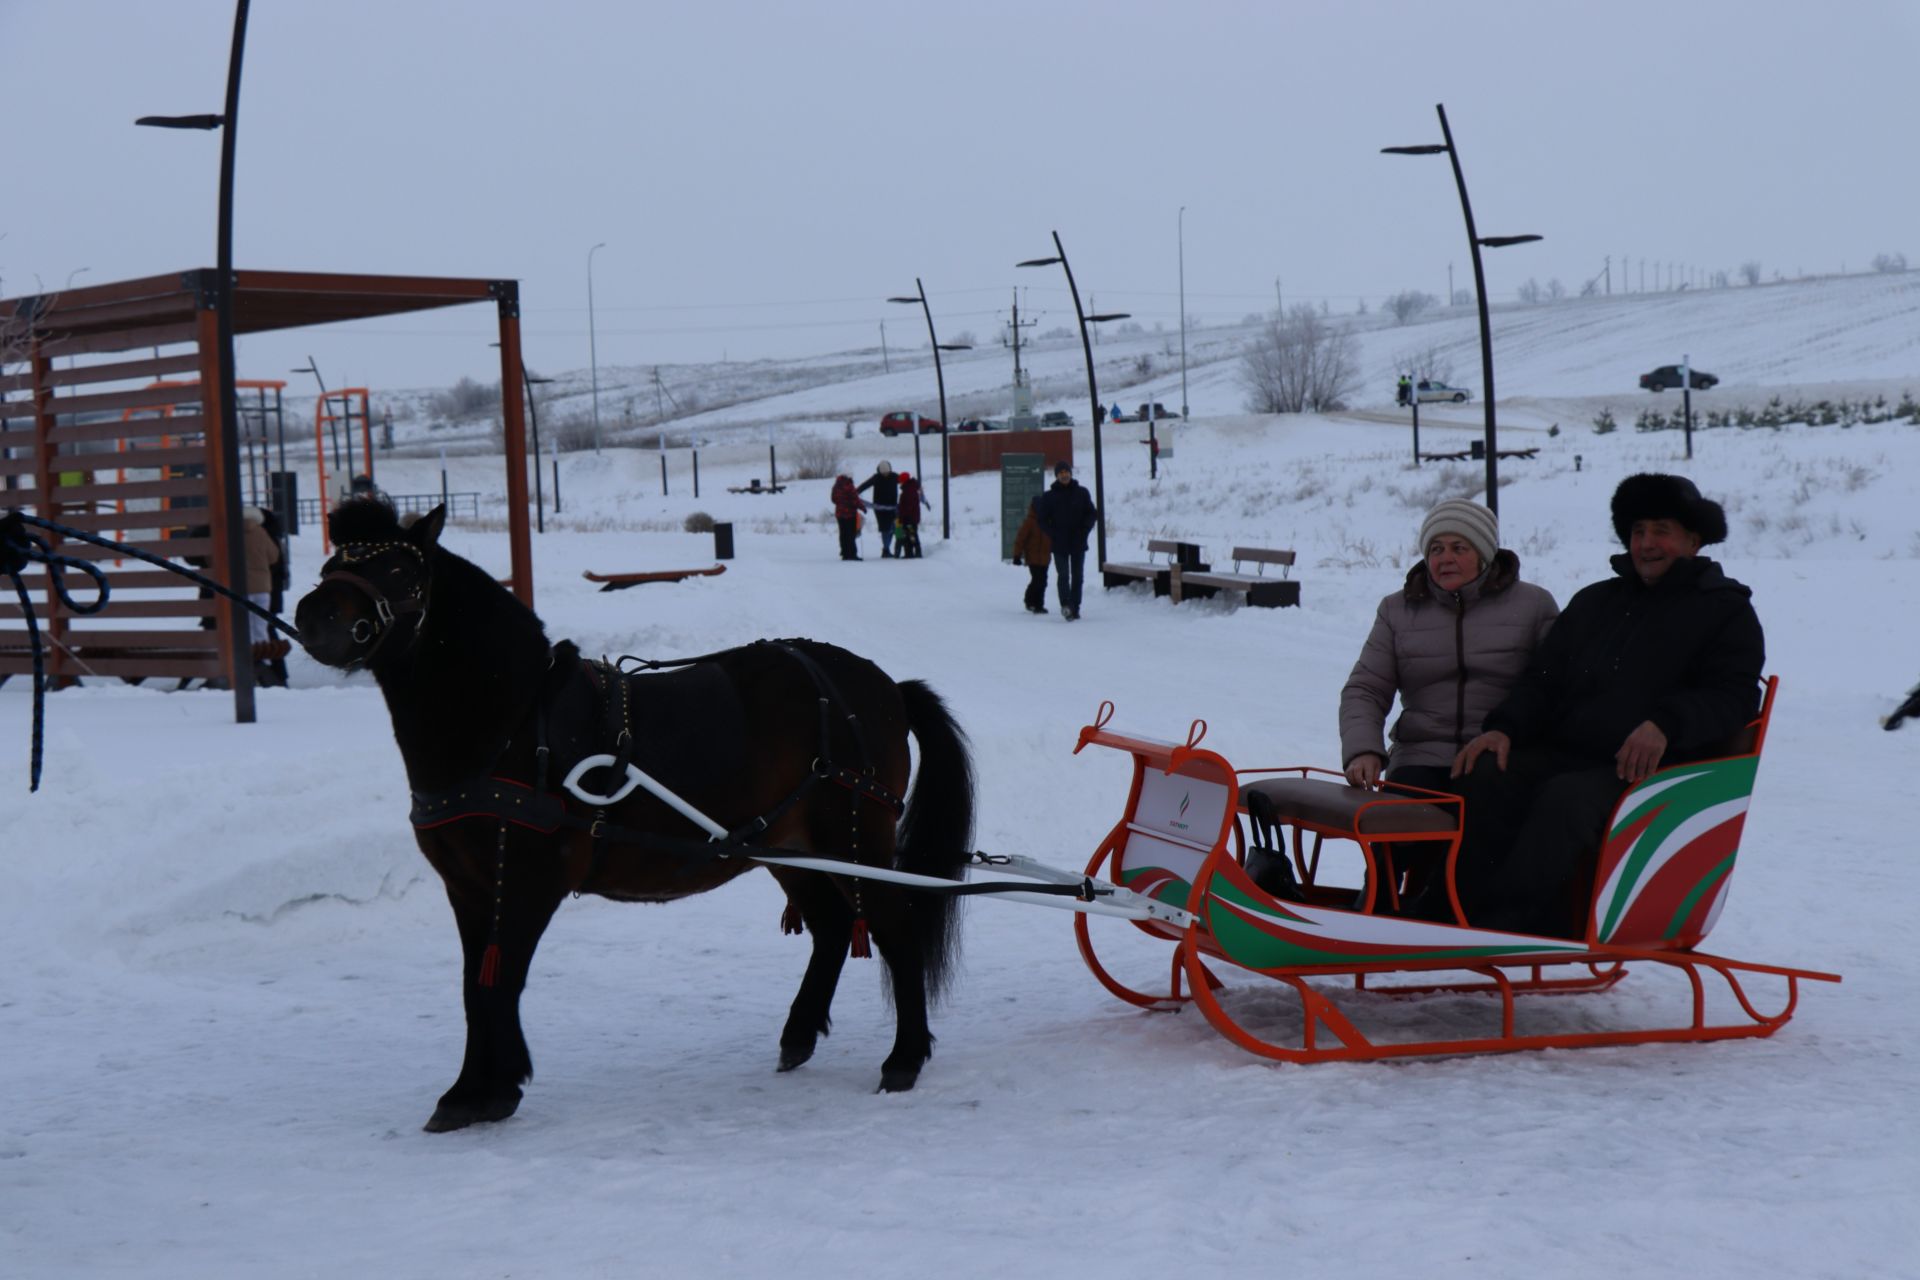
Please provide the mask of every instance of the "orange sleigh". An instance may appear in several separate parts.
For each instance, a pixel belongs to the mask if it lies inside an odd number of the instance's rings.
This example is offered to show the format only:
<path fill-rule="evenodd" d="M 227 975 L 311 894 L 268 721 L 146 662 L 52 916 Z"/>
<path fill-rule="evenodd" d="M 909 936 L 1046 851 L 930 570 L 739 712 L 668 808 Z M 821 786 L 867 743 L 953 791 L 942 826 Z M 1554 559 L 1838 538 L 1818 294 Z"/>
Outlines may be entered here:
<path fill-rule="evenodd" d="M 1792 1017 L 1802 980 L 1839 982 L 1838 975 L 1735 960 L 1698 951 L 1724 906 L 1777 686 L 1770 678 L 1760 715 L 1721 758 L 1668 767 L 1627 790 L 1615 807 L 1598 860 L 1584 939 L 1570 940 L 1476 929 L 1461 910 L 1453 879 L 1461 826 L 1457 798 L 1409 788 L 1355 789 L 1331 771 L 1306 768 L 1239 770 L 1201 744 L 1206 723 L 1196 720 L 1183 744 L 1110 731 L 1111 703 L 1080 734 L 1075 753 L 1095 745 L 1129 753 L 1134 767 L 1125 810 L 1088 862 L 1087 871 L 1183 911 L 1173 920 L 1137 920 L 1101 931 L 1110 960 L 1103 962 L 1087 915 L 1074 917 L 1078 948 L 1096 978 L 1118 998 L 1151 1011 L 1195 1005 L 1220 1033 L 1249 1052 L 1284 1061 L 1311 1062 L 1770 1036 Z M 1612 990 L 1636 967 L 1683 974 L 1690 993 L 1686 1014 L 1660 1025 L 1577 1030 L 1547 1014 L 1540 1028 L 1521 1029 L 1521 996 L 1570 995 Z M 1375 999 L 1335 998 L 1356 990 L 1398 996 L 1475 992 L 1493 998 L 1468 1030 L 1383 1039 L 1359 1025 L 1386 1006 Z M 1408 844 L 1418 846 L 1445 879 L 1455 922 L 1435 923 L 1386 914 L 1398 901 Z M 1298 998 L 1298 1016 L 1240 1018 L 1217 970 L 1230 965 L 1280 982 Z M 1110 958 L 1131 930 L 1174 944 L 1168 980 L 1153 992 L 1116 977 Z M 1329 842 L 1360 859 L 1359 886 L 1327 885 L 1321 854 Z M 1294 881 L 1281 898 L 1254 883 L 1248 856 L 1285 859 Z M 1758 1009 L 1741 981 L 1757 975 L 1785 986 L 1777 1013 Z M 1389 974 L 1413 975 L 1385 988 L 1374 981 Z"/>

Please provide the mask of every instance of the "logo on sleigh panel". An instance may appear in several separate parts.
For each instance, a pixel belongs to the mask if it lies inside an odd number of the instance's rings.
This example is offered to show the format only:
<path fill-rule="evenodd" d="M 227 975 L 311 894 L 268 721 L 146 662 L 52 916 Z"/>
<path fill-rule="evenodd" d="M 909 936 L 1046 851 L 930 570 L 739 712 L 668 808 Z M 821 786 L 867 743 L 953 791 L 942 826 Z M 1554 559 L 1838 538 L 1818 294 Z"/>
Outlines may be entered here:
<path fill-rule="evenodd" d="M 1210 839 L 1220 822 L 1224 809 L 1227 788 L 1222 785 L 1177 775 L 1150 775 L 1144 781 L 1135 819 L 1143 826 L 1178 833 L 1188 839 Z"/>

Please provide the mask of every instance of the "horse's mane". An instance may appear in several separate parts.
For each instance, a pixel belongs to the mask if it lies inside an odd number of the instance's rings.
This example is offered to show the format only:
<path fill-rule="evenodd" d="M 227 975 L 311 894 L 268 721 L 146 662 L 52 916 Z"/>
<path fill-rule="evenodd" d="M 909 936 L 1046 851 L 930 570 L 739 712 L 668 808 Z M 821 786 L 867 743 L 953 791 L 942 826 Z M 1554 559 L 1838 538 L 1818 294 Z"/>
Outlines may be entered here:
<path fill-rule="evenodd" d="M 328 530 L 334 543 L 357 543 L 395 540 L 404 534 L 399 517 L 391 503 L 382 498 L 367 496 L 345 500 L 328 516 Z"/>

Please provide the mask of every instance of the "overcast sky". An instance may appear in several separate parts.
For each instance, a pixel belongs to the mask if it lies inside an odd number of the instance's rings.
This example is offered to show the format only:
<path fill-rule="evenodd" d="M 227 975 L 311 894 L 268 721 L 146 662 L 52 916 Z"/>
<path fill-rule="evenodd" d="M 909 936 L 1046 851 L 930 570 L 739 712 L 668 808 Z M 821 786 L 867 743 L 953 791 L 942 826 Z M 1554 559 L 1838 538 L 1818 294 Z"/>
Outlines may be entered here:
<path fill-rule="evenodd" d="M 991 339 L 1016 284 L 1047 328 L 1072 319 L 1059 269 L 1015 270 L 1062 235 L 1084 298 L 1177 329 L 1181 205 L 1188 314 L 1214 322 L 1294 301 L 1329 299 L 1336 315 L 1405 288 L 1472 287 L 1459 206 L 1445 159 L 1380 156 L 1380 146 L 1439 141 L 1435 103 L 1447 105 L 1482 235 L 1533 232 L 1546 241 L 1489 254 L 1489 291 L 1497 300 L 1531 277 L 1576 291 L 1613 256 L 1614 288 L 1676 262 L 1707 272 L 1758 259 L 1768 275 L 1858 270 L 1881 251 L 1920 257 L 1920 171 L 1913 159 L 1920 8 L 1913 0 L 1451 0 L 1349 0 L 1345 3 L 919 0 L 652 4 L 579 0 L 255 0 L 247 42 L 237 159 L 236 260 L 239 267 L 509 277 L 521 281 L 527 362 L 541 372 L 589 365 L 588 250 L 600 367 L 845 350 L 926 342 L 918 313 L 882 301 L 923 278 L 942 332 Z M 134 116 L 220 110 L 231 34 L 231 0 L 0 0 L 0 79 L 10 102 L 0 202 L 0 297 L 213 263 L 218 135 L 135 129 Z M 469 308 L 244 342 L 240 373 L 271 378 L 312 352 L 333 385 L 428 386 L 499 374 L 490 310 Z"/>

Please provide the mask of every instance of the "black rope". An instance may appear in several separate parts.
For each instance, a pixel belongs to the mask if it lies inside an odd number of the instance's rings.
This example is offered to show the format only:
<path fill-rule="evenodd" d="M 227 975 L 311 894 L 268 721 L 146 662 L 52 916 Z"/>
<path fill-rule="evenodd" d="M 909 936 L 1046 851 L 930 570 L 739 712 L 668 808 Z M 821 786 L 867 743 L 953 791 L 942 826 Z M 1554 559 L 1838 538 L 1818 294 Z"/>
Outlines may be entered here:
<path fill-rule="evenodd" d="M 300 639 L 296 627 L 209 578 L 167 560 L 112 540 L 10 508 L 0 519 L 0 571 L 10 578 L 23 611 L 33 662 L 33 702 L 30 747 L 30 792 L 38 789 L 42 771 L 44 724 L 44 698 L 48 683 L 45 671 L 44 643 L 23 574 L 29 564 L 44 565 L 54 595 L 73 613 L 84 616 L 100 613 L 108 602 L 110 590 L 107 572 L 92 561 L 58 554 L 47 540 L 27 531 L 29 526 L 101 547 L 171 572 L 241 604 L 296 640 Z M 98 596 L 90 605 L 83 605 L 72 596 L 64 574 L 75 569 L 91 577 Z"/>

